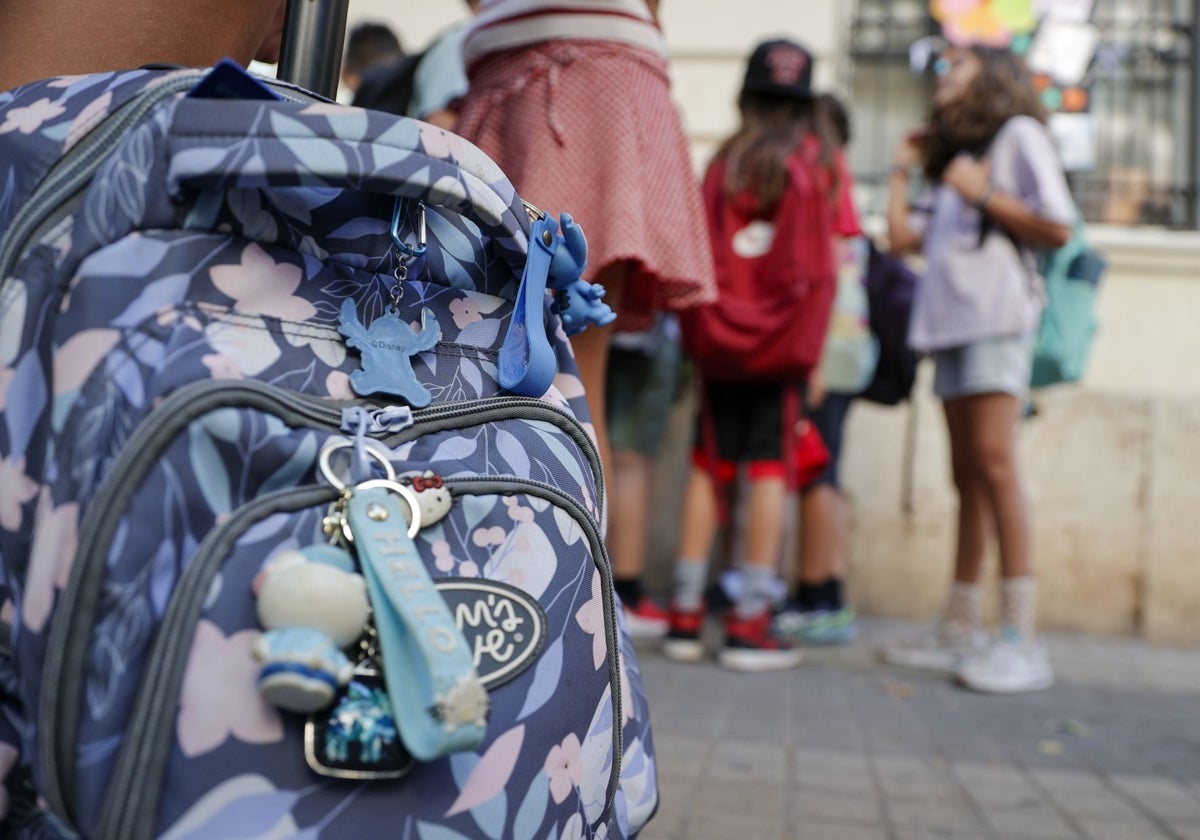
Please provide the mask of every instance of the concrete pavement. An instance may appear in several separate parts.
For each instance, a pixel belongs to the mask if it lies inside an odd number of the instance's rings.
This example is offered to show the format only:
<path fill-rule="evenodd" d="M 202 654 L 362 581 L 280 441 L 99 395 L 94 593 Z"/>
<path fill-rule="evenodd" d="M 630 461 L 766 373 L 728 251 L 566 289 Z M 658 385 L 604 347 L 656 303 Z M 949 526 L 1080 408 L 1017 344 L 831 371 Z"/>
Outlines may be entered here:
<path fill-rule="evenodd" d="M 859 644 L 847 648 L 811 650 L 802 668 L 783 674 L 737 675 L 711 664 L 687 666 L 664 660 L 652 644 L 639 647 L 658 751 L 662 806 L 641 840 L 1009 840 L 1073 838 L 1100 840 L 1200 840 L 1200 654 L 1149 647 L 1133 640 L 1055 635 L 1048 638 L 1059 682 L 1048 692 L 1012 697 L 979 696 L 954 687 L 947 678 L 877 664 L 872 651 L 880 640 L 907 627 L 894 622 L 866 621 Z"/>

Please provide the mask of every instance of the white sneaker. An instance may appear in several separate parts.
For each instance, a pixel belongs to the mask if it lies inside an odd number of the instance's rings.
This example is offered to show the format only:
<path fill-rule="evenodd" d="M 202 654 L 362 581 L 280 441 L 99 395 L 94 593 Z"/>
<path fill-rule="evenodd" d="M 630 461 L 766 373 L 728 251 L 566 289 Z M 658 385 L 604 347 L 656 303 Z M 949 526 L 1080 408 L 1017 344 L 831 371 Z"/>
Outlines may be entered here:
<path fill-rule="evenodd" d="M 884 646 L 881 651 L 883 659 L 888 663 L 905 667 L 950 672 L 955 672 L 967 658 L 987 650 L 988 636 L 981 630 L 972 631 L 964 637 L 947 631 L 944 623 L 938 622 L 914 635 Z"/>
<path fill-rule="evenodd" d="M 1048 689 L 1055 682 L 1045 645 L 1039 640 L 1023 641 L 1000 638 L 988 650 L 966 659 L 958 671 L 958 679 L 966 687 L 979 692 L 1003 694 L 1038 691 Z"/>

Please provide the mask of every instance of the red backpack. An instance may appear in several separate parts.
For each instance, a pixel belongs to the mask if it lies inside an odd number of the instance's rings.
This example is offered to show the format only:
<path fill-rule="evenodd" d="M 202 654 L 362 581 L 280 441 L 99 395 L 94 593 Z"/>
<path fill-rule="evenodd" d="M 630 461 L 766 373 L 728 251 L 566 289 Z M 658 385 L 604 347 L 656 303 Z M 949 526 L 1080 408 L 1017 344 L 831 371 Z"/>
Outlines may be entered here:
<path fill-rule="evenodd" d="M 805 380 L 820 358 L 831 314 L 836 285 L 833 250 L 834 218 L 829 199 L 830 175 L 816 160 L 811 147 L 805 147 L 788 161 L 789 182 L 772 219 L 756 218 L 749 211 L 751 199 L 729 201 L 723 191 L 725 160 L 718 158 L 709 168 L 705 178 L 704 191 L 718 284 L 717 301 L 680 312 L 684 348 L 707 380 L 733 382 L 781 382 Z M 766 248 L 756 247 L 755 240 L 770 238 L 773 225 L 773 237 Z"/>

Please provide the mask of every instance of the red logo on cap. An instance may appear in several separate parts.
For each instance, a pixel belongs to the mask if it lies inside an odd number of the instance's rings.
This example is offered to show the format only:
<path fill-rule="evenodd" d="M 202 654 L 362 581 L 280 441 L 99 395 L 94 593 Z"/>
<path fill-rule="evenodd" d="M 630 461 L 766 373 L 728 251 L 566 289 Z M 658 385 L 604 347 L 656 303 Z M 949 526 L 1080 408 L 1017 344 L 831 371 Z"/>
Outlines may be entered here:
<path fill-rule="evenodd" d="M 769 50 L 765 61 L 770 68 L 772 83 L 789 87 L 798 83 L 809 61 L 808 56 L 802 51 L 792 46 L 786 45 L 776 45 Z"/>

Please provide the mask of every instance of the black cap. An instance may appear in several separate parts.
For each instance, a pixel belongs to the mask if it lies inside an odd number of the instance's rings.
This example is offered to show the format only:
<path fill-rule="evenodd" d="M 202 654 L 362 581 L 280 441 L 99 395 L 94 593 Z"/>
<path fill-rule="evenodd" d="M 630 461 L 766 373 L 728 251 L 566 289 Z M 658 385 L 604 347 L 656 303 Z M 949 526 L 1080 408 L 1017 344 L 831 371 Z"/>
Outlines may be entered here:
<path fill-rule="evenodd" d="M 812 88 L 812 54 L 802 46 L 786 39 L 778 39 L 759 43 L 750 56 L 742 89 L 742 93 L 757 93 L 796 99 L 808 99 L 814 96 Z"/>

